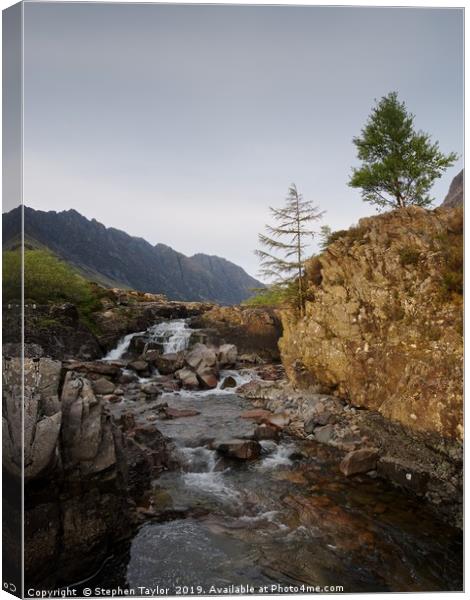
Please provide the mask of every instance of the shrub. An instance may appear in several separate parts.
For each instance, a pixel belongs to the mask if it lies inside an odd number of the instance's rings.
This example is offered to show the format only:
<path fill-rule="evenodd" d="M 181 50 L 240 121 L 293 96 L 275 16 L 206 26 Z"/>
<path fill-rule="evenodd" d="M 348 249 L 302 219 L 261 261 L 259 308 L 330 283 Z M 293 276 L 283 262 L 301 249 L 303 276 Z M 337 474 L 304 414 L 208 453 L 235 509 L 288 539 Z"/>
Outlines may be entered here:
<path fill-rule="evenodd" d="M 410 246 L 406 246 L 399 250 L 399 257 L 401 266 L 413 265 L 417 265 L 419 261 L 421 254 L 417 249 Z"/>

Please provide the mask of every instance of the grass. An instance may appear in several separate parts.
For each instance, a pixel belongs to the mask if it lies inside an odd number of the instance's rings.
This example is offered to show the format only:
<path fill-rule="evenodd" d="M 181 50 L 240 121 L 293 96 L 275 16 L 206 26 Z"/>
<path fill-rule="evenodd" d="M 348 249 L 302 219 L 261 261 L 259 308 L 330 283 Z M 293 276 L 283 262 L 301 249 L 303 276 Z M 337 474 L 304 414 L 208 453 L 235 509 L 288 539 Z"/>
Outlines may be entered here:
<path fill-rule="evenodd" d="M 93 323 L 93 313 L 100 308 L 99 298 L 100 296 L 96 286 L 84 278 L 65 262 L 58 259 L 55 255 L 48 251 L 39 249 L 25 249 L 24 254 L 24 292 L 25 302 L 41 304 L 55 304 L 69 302 L 76 305 L 80 315 L 85 322 Z M 19 249 L 3 251 L 3 301 L 19 301 L 21 297 L 21 253 Z"/>

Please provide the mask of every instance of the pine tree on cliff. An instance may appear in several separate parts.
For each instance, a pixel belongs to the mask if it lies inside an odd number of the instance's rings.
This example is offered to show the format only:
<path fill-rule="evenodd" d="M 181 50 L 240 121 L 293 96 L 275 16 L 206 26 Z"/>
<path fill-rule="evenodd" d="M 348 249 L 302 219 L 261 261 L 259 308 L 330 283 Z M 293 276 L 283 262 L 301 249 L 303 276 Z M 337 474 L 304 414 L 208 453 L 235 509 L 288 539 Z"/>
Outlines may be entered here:
<path fill-rule="evenodd" d="M 304 251 L 308 245 L 307 240 L 312 238 L 314 233 L 309 227 L 309 223 L 320 219 L 323 213 L 309 201 L 304 200 L 302 195 L 298 191 L 294 183 L 289 188 L 284 207 L 279 209 L 270 207 L 271 214 L 278 225 L 274 226 L 266 225 L 267 234 L 260 233 L 258 237 L 260 243 L 267 250 L 259 249 L 254 252 L 260 259 L 260 274 L 273 282 L 277 286 L 288 288 L 295 285 L 295 303 L 301 315 L 303 315 L 305 302 L 303 280 L 304 264 L 305 260 Z"/>
<path fill-rule="evenodd" d="M 380 100 L 376 105 L 359 137 L 352 139 L 358 151 L 358 157 L 362 162 L 362 167 L 353 170 L 349 186 L 362 189 L 362 199 L 381 208 L 385 207 L 402 208 L 410 205 L 427 206 L 434 200 L 430 197 L 429 192 L 435 180 L 441 177 L 444 171 L 455 162 L 458 157 L 454 152 L 447 155 L 441 153 L 437 142 L 432 143 L 429 134 L 414 130 L 414 115 L 408 113 L 404 103 L 399 101 L 396 92 L 392 92 Z"/>

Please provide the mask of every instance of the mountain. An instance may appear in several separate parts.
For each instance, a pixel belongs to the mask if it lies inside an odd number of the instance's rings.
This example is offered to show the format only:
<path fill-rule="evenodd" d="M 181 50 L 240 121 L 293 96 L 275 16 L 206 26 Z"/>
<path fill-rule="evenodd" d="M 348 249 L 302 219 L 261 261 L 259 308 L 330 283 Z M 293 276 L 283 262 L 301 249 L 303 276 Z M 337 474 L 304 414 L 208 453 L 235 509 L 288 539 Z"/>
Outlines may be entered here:
<path fill-rule="evenodd" d="M 454 178 L 451 183 L 449 190 L 442 204 L 443 207 L 448 208 L 452 208 L 463 205 L 464 191 L 463 172 L 463 168 Z"/>
<path fill-rule="evenodd" d="M 108 286 L 127 287 L 142 291 L 165 294 L 169 299 L 193 301 L 212 301 L 222 304 L 237 304 L 251 295 L 251 288 L 263 288 L 263 284 L 247 274 L 242 268 L 223 258 L 201 254 L 188 257 L 163 244 L 152 245 L 142 238 L 133 237 L 120 230 L 106 227 L 94 219 L 89 220 L 74 209 L 60 212 L 50 211 L 46 212 L 24 207 L 25 244 L 34 247 L 47 247 L 58 256 L 76 267 L 88 278 Z M 20 208 L 16 208 L 3 215 L 3 246 L 10 247 L 18 241 L 21 219 Z"/>

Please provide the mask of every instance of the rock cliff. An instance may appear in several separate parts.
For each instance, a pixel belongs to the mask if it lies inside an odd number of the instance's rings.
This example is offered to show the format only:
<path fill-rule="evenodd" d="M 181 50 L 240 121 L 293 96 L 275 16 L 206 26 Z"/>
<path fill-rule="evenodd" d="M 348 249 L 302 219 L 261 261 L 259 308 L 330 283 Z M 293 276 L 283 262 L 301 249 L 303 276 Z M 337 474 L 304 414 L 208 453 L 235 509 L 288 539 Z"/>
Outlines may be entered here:
<path fill-rule="evenodd" d="M 307 269 L 308 298 L 305 318 L 299 319 L 287 310 L 282 314 L 284 331 L 280 344 L 283 363 L 291 380 L 300 388 L 315 384 L 355 406 L 371 409 L 413 431 L 460 442 L 463 434 L 462 406 L 462 208 L 429 210 L 411 207 L 360 220 L 358 226 L 337 234 L 324 252 L 310 260 Z"/>
<path fill-rule="evenodd" d="M 445 198 L 442 204 L 442 207 L 449 208 L 454 208 L 463 205 L 464 197 L 464 172 L 462 169 L 454 178 L 451 183 L 448 193 Z"/>

